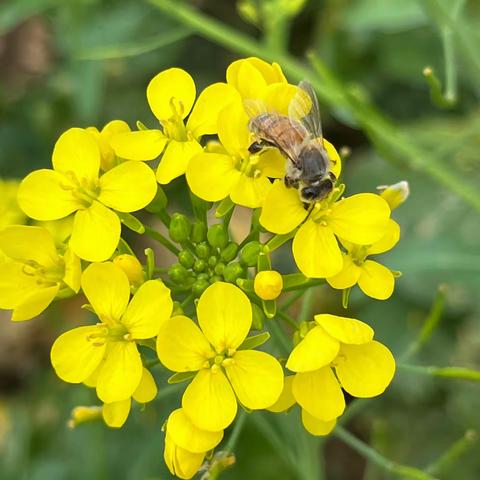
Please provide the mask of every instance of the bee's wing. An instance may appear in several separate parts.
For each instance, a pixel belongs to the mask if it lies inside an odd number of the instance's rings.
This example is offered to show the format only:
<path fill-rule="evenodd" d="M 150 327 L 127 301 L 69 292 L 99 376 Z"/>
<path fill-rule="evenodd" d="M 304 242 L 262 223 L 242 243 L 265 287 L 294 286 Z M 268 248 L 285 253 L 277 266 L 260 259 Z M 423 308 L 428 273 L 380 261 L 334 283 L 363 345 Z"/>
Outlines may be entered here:
<path fill-rule="evenodd" d="M 322 130 L 320 113 L 318 101 L 314 90 L 311 84 L 307 81 L 303 80 L 298 84 L 298 91 L 289 104 L 289 116 L 293 121 L 301 123 L 309 133 L 313 139 L 323 140 L 323 135 Z"/>
<path fill-rule="evenodd" d="M 250 119 L 257 117 L 265 113 L 274 113 L 270 110 L 269 110 L 266 104 L 263 100 L 257 99 L 244 99 L 243 102 L 244 108 L 247 114 Z"/>

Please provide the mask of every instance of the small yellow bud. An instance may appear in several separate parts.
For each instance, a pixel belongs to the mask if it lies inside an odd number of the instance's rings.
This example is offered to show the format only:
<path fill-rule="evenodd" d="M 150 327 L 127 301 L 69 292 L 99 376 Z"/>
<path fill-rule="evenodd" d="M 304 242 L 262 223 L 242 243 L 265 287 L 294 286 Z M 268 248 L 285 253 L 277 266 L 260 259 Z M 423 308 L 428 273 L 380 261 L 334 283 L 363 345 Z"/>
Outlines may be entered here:
<path fill-rule="evenodd" d="M 101 419 L 102 417 L 102 406 L 78 406 L 72 409 L 71 416 L 67 424 L 69 428 L 74 428 L 81 424 Z"/>
<path fill-rule="evenodd" d="M 142 284 L 145 280 L 143 268 L 141 264 L 135 256 L 128 254 L 123 254 L 114 258 L 113 261 L 114 264 L 122 269 L 126 274 L 128 278 L 131 285 L 138 286 Z"/>
<path fill-rule="evenodd" d="M 380 186 L 376 188 L 380 191 L 380 196 L 386 200 L 392 210 L 396 209 L 400 205 L 405 202 L 409 195 L 409 185 L 407 181 L 401 181 L 395 184 L 387 186 Z"/>
<path fill-rule="evenodd" d="M 272 270 L 262 271 L 257 274 L 254 281 L 254 291 L 261 299 L 266 300 L 273 300 L 277 298 L 281 293 L 283 288 L 283 279 L 280 273 Z"/>

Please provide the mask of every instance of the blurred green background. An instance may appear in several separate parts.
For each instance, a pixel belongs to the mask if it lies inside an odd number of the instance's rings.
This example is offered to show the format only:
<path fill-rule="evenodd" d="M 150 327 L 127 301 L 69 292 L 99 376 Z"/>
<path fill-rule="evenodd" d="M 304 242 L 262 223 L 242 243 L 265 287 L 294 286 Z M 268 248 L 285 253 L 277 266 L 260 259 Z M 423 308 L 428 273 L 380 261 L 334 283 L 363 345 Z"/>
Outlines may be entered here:
<path fill-rule="evenodd" d="M 399 356 L 416 340 L 441 284 L 445 284 L 446 303 L 440 323 L 425 346 L 411 362 L 419 365 L 460 366 L 480 370 L 480 107 L 480 3 L 475 0 L 283 0 L 247 1 L 199 0 L 191 2 L 104 0 L 14 0 L 0 3 L 0 178 L 20 178 L 34 168 L 49 167 L 52 147 L 59 134 L 70 126 L 102 126 L 111 119 L 121 118 L 133 125 L 138 118 L 150 125 L 154 121 L 145 99 L 147 81 L 164 68 L 177 65 L 190 71 L 199 90 L 209 83 L 224 80 L 225 69 L 232 60 L 253 53 L 280 61 L 291 81 L 298 81 L 305 70 L 315 82 L 321 100 L 325 136 L 337 146 L 351 149 L 343 170 L 348 194 L 373 190 L 379 185 L 409 180 L 411 198 L 393 214 L 402 227 L 402 241 L 383 261 L 390 267 L 403 272 L 392 298 L 382 303 L 352 292 L 348 313 L 372 324 L 378 337 Z M 122 431 L 110 430 L 99 423 L 68 429 L 66 425 L 72 407 L 96 402 L 88 388 L 61 383 L 50 368 L 48 351 L 56 334 L 85 319 L 80 300 L 56 303 L 46 316 L 21 324 L 11 325 L 6 314 L 1 317 L 0 352 L 0 480 L 170 479 L 163 462 L 163 434 L 160 429 L 169 411 L 178 404 L 178 395 L 162 395 L 142 412 L 134 411 Z M 465 451 L 438 470 L 437 479 L 480 479 L 480 455 L 473 431 L 480 431 L 480 383 L 418 375 L 401 369 L 385 395 L 370 402 L 344 425 L 387 458 L 423 469 L 445 453 L 468 432 Z M 236 448 L 237 465 L 221 475 L 226 479 L 283 479 L 374 480 L 409 477 L 393 474 L 368 461 L 335 436 L 322 440 L 306 440 L 297 429 L 293 412 L 274 425 L 284 445 L 276 443 L 269 431 L 272 415 L 264 414 L 259 422 L 248 417 Z M 342 314 L 340 293 L 321 287 L 314 291 L 316 310 Z M 211 32 L 210 23 L 199 14 L 229 26 L 222 37 Z M 258 42 L 253 50 L 230 34 L 232 29 Z M 422 73 L 428 65 L 436 73 L 434 90 Z M 167 188 L 181 205 L 182 184 Z M 306 52 L 317 57 L 316 69 L 309 67 Z M 312 456 L 320 460 L 320 466 L 310 466 Z"/>

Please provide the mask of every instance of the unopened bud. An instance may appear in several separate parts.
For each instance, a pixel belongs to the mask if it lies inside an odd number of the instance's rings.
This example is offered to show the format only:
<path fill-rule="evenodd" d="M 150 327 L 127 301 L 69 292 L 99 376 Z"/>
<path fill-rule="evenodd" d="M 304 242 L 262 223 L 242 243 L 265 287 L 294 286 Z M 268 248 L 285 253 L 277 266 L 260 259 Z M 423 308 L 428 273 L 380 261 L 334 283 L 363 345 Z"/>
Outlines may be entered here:
<path fill-rule="evenodd" d="M 67 424 L 69 428 L 74 428 L 81 424 L 98 420 L 102 418 L 102 406 L 78 406 L 72 409 L 70 418 Z"/>
<path fill-rule="evenodd" d="M 131 285 L 138 286 L 142 284 L 145 280 L 145 276 L 142 264 L 138 260 L 135 256 L 128 254 L 117 255 L 113 260 L 113 263 L 117 266 L 121 268 L 126 274 Z"/>
<path fill-rule="evenodd" d="M 276 271 L 272 270 L 260 271 L 255 277 L 254 284 L 254 291 L 261 299 L 266 300 L 273 300 L 277 298 L 281 293 L 283 288 L 283 279 L 280 273 Z"/>
<path fill-rule="evenodd" d="M 216 275 L 222 275 L 224 271 L 225 268 L 225 264 L 222 262 L 220 262 L 216 264 L 214 268 L 214 271 Z"/>
<path fill-rule="evenodd" d="M 209 267 L 213 267 L 217 264 L 218 260 L 219 259 L 215 256 L 213 255 L 208 258 L 208 265 Z"/>
<path fill-rule="evenodd" d="M 262 308 L 261 308 L 257 305 L 253 303 L 252 304 L 252 315 L 253 313 L 252 322 L 252 328 L 256 330 L 262 330 L 264 325 L 265 316 Z"/>
<path fill-rule="evenodd" d="M 211 253 L 211 249 L 207 242 L 201 242 L 196 246 L 195 251 L 196 254 L 198 258 L 203 259 L 207 259 Z"/>
<path fill-rule="evenodd" d="M 172 216 L 169 228 L 169 234 L 170 238 L 176 242 L 183 242 L 190 238 L 192 227 L 190 220 L 183 214 L 176 213 Z"/>
<path fill-rule="evenodd" d="M 193 268 L 194 271 L 198 273 L 204 271 L 207 265 L 204 259 L 199 259 L 195 261 Z"/>
<path fill-rule="evenodd" d="M 195 258 L 193 254 L 190 250 L 181 250 L 178 255 L 178 259 L 181 265 L 188 269 L 189 268 L 193 267 L 195 260 Z"/>
<path fill-rule="evenodd" d="M 215 275 L 211 277 L 209 281 L 210 281 L 210 285 L 211 284 L 218 282 L 221 282 L 223 280 L 221 276 L 219 275 Z"/>
<path fill-rule="evenodd" d="M 222 249 L 226 247 L 228 243 L 229 239 L 228 233 L 223 224 L 215 224 L 209 228 L 207 234 L 207 238 L 209 243 L 213 248 L 217 248 Z"/>
<path fill-rule="evenodd" d="M 255 266 L 257 262 L 258 257 L 262 250 L 262 245 L 257 241 L 251 241 L 244 246 L 240 251 L 240 261 L 244 264 L 249 267 Z"/>
<path fill-rule="evenodd" d="M 233 260 L 234 260 L 237 255 L 238 251 L 238 246 L 235 242 L 231 242 L 221 251 L 220 255 L 221 259 L 227 263 Z"/>
<path fill-rule="evenodd" d="M 200 243 L 206 239 L 207 231 L 207 225 L 203 222 L 199 220 L 198 220 L 193 223 L 191 237 L 192 242 L 196 243 Z"/>
<path fill-rule="evenodd" d="M 207 289 L 210 284 L 208 280 L 204 279 L 198 279 L 193 283 L 192 288 L 192 292 L 195 297 L 200 297 L 202 293 Z"/>
<path fill-rule="evenodd" d="M 376 189 L 380 191 L 380 196 L 386 200 L 392 210 L 396 209 L 399 206 L 406 201 L 409 195 L 409 185 L 407 181 L 401 181 L 397 183 L 389 186 L 380 186 Z"/>
<path fill-rule="evenodd" d="M 187 280 L 188 276 L 188 272 L 184 266 L 178 263 L 176 263 L 171 266 L 168 271 L 168 274 L 172 281 L 173 281 L 178 284 L 182 284 L 183 283 Z"/>
<path fill-rule="evenodd" d="M 234 262 L 229 264 L 224 268 L 223 273 L 223 277 L 225 281 L 231 283 L 235 283 L 238 278 L 243 274 L 243 267 L 238 262 Z"/>

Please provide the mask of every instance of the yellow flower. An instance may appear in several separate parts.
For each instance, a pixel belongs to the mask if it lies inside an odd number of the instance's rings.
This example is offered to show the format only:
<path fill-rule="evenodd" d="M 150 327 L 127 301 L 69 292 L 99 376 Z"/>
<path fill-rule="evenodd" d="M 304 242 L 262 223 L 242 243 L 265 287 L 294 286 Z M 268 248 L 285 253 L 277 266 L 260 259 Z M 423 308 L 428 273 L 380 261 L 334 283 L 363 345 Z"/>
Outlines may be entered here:
<path fill-rule="evenodd" d="M 272 270 L 262 271 L 257 273 L 254 280 L 254 291 L 261 299 L 266 300 L 273 300 L 277 298 L 281 293 L 283 288 L 283 279 L 280 273 L 276 271 Z"/>
<path fill-rule="evenodd" d="M 286 367 L 293 372 L 297 372 L 292 382 L 292 392 L 296 402 L 314 418 L 323 422 L 331 422 L 340 416 L 346 407 L 342 388 L 354 397 L 367 398 L 381 394 L 391 382 L 395 371 L 395 361 L 390 351 L 382 344 L 373 339 L 374 332 L 368 325 L 358 320 L 326 314 L 314 316 L 316 324 L 295 347 L 289 356 Z"/>
<path fill-rule="evenodd" d="M 203 430 L 212 431 L 221 431 L 233 421 L 237 411 L 237 399 L 246 407 L 253 410 L 267 408 L 276 401 L 281 392 L 283 384 L 283 373 L 279 362 L 272 356 L 264 352 L 239 349 L 251 328 L 252 322 L 252 308 L 247 296 L 238 288 L 233 285 L 221 282 L 216 282 L 205 290 L 197 303 L 197 315 L 200 328 L 190 319 L 184 316 L 176 316 L 162 324 L 157 339 L 157 351 L 160 361 L 169 369 L 176 372 L 197 372 L 183 395 L 182 405 L 185 413 L 195 426 Z"/>
<path fill-rule="evenodd" d="M 0 230 L 9 225 L 19 225 L 25 223 L 25 216 L 19 207 L 17 201 L 17 193 L 20 181 L 14 180 L 6 180 L 0 179 L 0 196 L 1 200 L 0 207 Z"/>
<path fill-rule="evenodd" d="M 18 194 L 18 202 L 23 211 L 31 218 L 44 221 L 61 219 L 76 211 L 69 245 L 80 258 L 90 261 L 103 261 L 111 256 L 119 242 L 121 226 L 119 216 L 114 212 L 131 212 L 141 209 L 150 203 L 155 196 L 157 188 L 154 175 L 151 169 L 143 163 L 135 162 L 124 162 L 99 177 L 100 159 L 99 149 L 93 136 L 81 128 L 71 128 L 61 135 L 55 146 L 52 159 L 53 170 L 43 169 L 32 172 L 21 183 Z"/>
<path fill-rule="evenodd" d="M 91 306 L 100 320 L 97 325 L 78 327 L 63 334 L 54 342 L 51 352 L 51 362 L 58 376 L 63 380 L 70 383 L 81 383 L 91 379 L 94 374 L 97 396 L 105 403 L 111 403 L 129 399 L 137 389 L 142 378 L 143 365 L 135 340 L 148 339 L 156 336 L 162 323 L 170 317 L 173 306 L 169 291 L 159 280 L 150 280 L 141 285 L 129 303 L 130 287 L 127 275 L 118 267 L 108 262 L 100 264 L 92 264 L 83 273 L 81 281 L 82 288 Z"/>
<path fill-rule="evenodd" d="M 88 127 L 86 130 L 96 139 L 100 152 L 101 157 L 100 162 L 100 167 L 102 171 L 106 172 L 115 166 L 117 158 L 115 153 L 111 145 L 111 141 L 114 135 L 122 133 L 130 132 L 130 128 L 126 122 L 122 120 L 113 120 L 106 124 L 100 132 L 96 127 Z"/>
<path fill-rule="evenodd" d="M 102 412 L 102 408 L 99 406 L 75 406 L 72 410 L 67 424 L 69 428 L 73 429 L 82 424 L 95 421 L 101 418 Z"/>
<path fill-rule="evenodd" d="M 68 248 L 62 254 L 57 250 L 53 238 L 47 230 L 41 227 L 33 226 L 10 226 L 0 231 L 0 251 L 6 256 L 0 260 L 0 308 L 13 310 L 12 321 L 28 320 L 38 315 L 46 309 L 57 295 L 61 289 L 68 287 L 77 293 L 80 288 L 81 265 L 78 257 Z"/>
<path fill-rule="evenodd" d="M 182 479 L 190 479 L 197 473 L 204 460 L 206 453 L 213 449 L 219 444 L 223 437 L 223 430 L 217 431 L 205 431 L 198 428 L 193 424 L 185 413 L 183 409 L 177 409 L 170 414 L 166 424 L 166 433 L 164 455 L 165 462 L 171 473 Z"/>
<path fill-rule="evenodd" d="M 305 429 L 314 436 L 323 436 L 327 435 L 332 431 L 336 424 L 336 419 L 325 421 L 316 418 L 302 408 L 301 411 L 301 419 Z M 277 413 L 285 412 L 291 408 L 296 404 L 296 400 L 293 394 L 292 388 L 295 375 L 287 375 L 284 380 L 284 388 L 277 402 L 267 410 Z"/>
<path fill-rule="evenodd" d="M 158 390 L 154 379 L 151 373 L 145 368 L 143 368 L 140 382 L 137 388 L 129 398 L 115 402 L 103 404 L 102 415 L 105 423 L 112 428 L 121 428 L 126 421 L 130 412 L 132 398 L 138 403 L 144 404 L 150 402 L 156 397 Z M 95 387 L 97 378 L 89 383 L 89 386 Z"/>
<path fill-rule="evenodd" d="M 395 279 L 393 273 L 386 267 L 375 261 L 366 258 L 370 255 L 379 254 L 387 251 L 393 248 L 400 238 L 400 227 L 394 220 L 390 219 L 384 236 L 377 242 L 371 245 L 358 245 L 342 240 L 342 243 L 348 252 L 343 254 L 343 268 L 339 273 L 332 277 L 326 279 L 329 284 L 334 288 L 339 289 L 347 289 L 352 287 L 357 283 L 361 290 L 367 295 L 375 299 L 384 300 L 389 298 L 392 294 L 394 289 Z"/>
<path fill-rule="evenodd" d="M 307 277 L 316 278 L 330 277 L 340 272 L 343 266 L 343 256 L 336 238 L 338 237 L 359 245 L 369 245 L 381 239 L 385 233 L 390 215 L 390 207 L 380 196 L 369 193 L 361 193 L 333 203 L 332 196 L 314 204 L 310 213 L 303 204 L 296 190 L 287 187 L 280 181 L 273 185 L 263 205 L 260 222 L 270 232 L 281 234 L 289 233 L 301 224 L 295 235 L 292 246 L 293 254 L 299 270 Z"/>
<path fill-rule="evenodd" d="M 163 129 L 154 129 L 142 130 L 116 135 L 112 140 L 112 146 L 118 156 L 131 160 L 153 160 L 163 153 L 157 172 L 157 181 L 162 184 L 167 184 L 174 179 L 185 173 L 189 161 L 193 156 L 202 151 L 199 141 L 203 135 L 216 133 L 218 112 L 238 95 L 233 88 L 225 84 L 216 83 L 206 88 L 200 95 L 195 104 L 196 88 L 193 79 L 186 71 L 178 68 L 171 68 L 156 75 L 150 82 L 147 88 L 147 99 L 152 112 L 159 121 Z M 185 125 L 184 119 L 190 114 L 188 120 Z"/>

